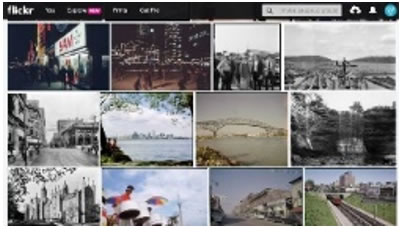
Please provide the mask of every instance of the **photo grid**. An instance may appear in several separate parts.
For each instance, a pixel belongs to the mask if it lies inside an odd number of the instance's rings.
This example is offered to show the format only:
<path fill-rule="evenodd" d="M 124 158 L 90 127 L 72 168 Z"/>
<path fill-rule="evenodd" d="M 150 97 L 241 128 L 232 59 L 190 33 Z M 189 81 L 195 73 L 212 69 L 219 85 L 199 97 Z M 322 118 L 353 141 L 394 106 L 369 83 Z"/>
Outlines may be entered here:
<path fill-rule="evenodd" d="M 397 226 L 396 123 L 396 47 L 396 25 L 392 23 L 346 22 L 212 22 L 206 23 L 136 22 L 22 23 L 8 23 L 8 219 L 8 226 L 329 226 Z"/>

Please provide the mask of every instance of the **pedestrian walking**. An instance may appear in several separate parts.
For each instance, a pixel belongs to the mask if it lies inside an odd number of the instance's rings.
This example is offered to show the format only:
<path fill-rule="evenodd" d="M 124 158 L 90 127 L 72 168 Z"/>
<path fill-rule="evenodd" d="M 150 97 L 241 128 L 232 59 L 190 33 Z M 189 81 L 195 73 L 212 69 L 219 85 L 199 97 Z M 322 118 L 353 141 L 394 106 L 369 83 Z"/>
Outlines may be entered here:
<path fill-rule="evenodd" d="M 218 65 L 217 69 L 218 69 L 222 78 L 222 90 L 231 90 L 231 84 L 232 78 L 231 73 L 231 66 L 230 62 L 229 57 L 230 56 L 226 55 L 224 57 Z"/>
<path fill-rule="evenodd" d="M 148 89 L 152 89 L 152 81 L 153 71 L 153 67 L 151 63 L 150 63 L 148 67 L 148 71 L 146 77 L 146 84 Z"/>
<path fill-rule="evenodd" d="M 24 139 L 22 139 L 20 143 L 20 148 L 19 148 L 22 158 L 24 162 L 24 166 L 28 166 L 27 153 L 27 149 L 26 140 Z"/>
<path fill-rule="evenodd" d="M 180 90 L 184 90 L 186 87 L 186 83 L 188 82 L 189 78 L 189 69 L 186 64 L 180 63 L 180 68 L 182 76 L 182 78 L 179 82 L 178 85 Z"/>
<path fill-rule="evenodd" d="M 46 66 L 42 68 L 44 69 L 43 70 L 44 76 L 46 79 L 48 86 L 49 89 L 51 85 L 51 77 L 49 68 Z"/>
<path fill-rule="evenodd" d="M 261 90 L 262 83 L 263 79 L 263 65 L 259 57 L 260 56 L 254 55 L 252 72 L 253 78 L 253 89 L 256 90 Z"/>
<path fill-rule="evenodd" d="M 274 87 L 273 72 L 274 66 L 274 62 L 268 55 L 264 61 L 264 82 L 265 90 L 269 90 L 269 85 L 273 91 Z"/>
<path fill-rule="evenodd" d="M 72 64 L 69 64 L 67 70 L 67 83 L 69 87 L 70 91 L 71 90 L 73 89 L 74 75 L 74 71 L 71 65 Z"/>
<path fill-rule="evenodd" d="M 220 71 L 218 69 L 218 65 L 220 62 L 220 60 L 216 58 L 214 58 L 214 78 L 213 83 L 214 81 L 213 86 L 214 90 L 218 90 L 219 88 L 220 75 Z"/>
<path fill-rule="evenodd" d="M 63 65 L 60 70 L 59 69 L 58 76 L 59 80 L 63 81 L 63 86 L 66 91 L 67 83 L 67 70 L 65 66 Z"/>
<path fill-rule="evenodd" d="M 239 66 L 240 79 L 240 83 L 239 85 L 241 90 L 247 90 L 249 89 L 249 85 L 251 81 L 251 72 L 249 64 L 247 55 L 244 55 Z"/>

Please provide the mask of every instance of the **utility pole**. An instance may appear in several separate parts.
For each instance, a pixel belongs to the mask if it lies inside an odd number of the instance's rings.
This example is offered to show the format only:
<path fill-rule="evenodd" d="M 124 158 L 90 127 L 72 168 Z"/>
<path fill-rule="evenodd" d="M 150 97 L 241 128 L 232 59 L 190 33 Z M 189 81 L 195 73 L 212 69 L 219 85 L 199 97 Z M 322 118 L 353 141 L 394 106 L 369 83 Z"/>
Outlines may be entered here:
<path fill-rule="evenodd" d="M 94 124 L 92 130 L 93 128 L 92 133 L 92 145 L 95 150 L 95 154 L 97 153 L 97 149 L 94 148 L 97 148 L 95 143 L 95 139 L 96 123 L 96 115 L 93 115 Z"/>
<path fill-rule="evenodd" d="M 179 194 L 178 195 L 178 199 L 177 203 L 178 203 L 179 223 L 180 226 L 183 226 L 183 222 L 182 209 L 182 205 Z"/>

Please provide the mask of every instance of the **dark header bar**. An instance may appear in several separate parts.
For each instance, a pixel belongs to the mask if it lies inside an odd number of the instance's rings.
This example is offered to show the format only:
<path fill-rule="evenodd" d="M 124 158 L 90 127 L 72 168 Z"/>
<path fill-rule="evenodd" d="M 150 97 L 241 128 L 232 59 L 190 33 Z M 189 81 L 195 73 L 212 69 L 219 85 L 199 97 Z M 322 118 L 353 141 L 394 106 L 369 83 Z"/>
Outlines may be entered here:
<path fill-rule="evenodd" d="M 41 3 L 31 2 L 9 2 L 3 4 L 3 18 L 11 21 L 30 20 L 28 21 L 41 20 L 105 20 L 109 21 L 118 20 L 164 20 L 169 21 L 182 20 L 210 20 L 219 19 L 238 20 L 242 19 L 253 20 L 285 19 L 294 20 L 349 20 L 390 21 L 398 20 L 399 2 L 394 2 L 387 3 L 381 2 L 362 2 L 306 3 L 302 2 L 250 3 L 243 2 L 235 3 L 181 3 L 177 2 L 173 3 L 164 2 L 146 3 L 147 2 L 128 3 L 118 2 L 98 3 L 80 2 L 82 3 L 62 2 Z"/>

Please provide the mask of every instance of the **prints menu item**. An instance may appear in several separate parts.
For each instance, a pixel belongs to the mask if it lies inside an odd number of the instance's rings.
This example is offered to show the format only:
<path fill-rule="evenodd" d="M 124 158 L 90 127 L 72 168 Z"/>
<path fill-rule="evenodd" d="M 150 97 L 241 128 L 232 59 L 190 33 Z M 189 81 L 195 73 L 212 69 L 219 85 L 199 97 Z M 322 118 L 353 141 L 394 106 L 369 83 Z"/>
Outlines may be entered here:
<path fill-rule="evenodd" d="M 99 225 L 100 215 L 100 173 L 98 168 L 76 168 L 72 167 L 48 168 L 27 168 L 18 167 L 9 169 L 8 180 L 8 226 L 60 226 Z"/>
<path fill-rule="evenodd" d="M 206 24 L 129 24 L 124 25 L 114 24 L 112 28 L 112 90 L 208 90 L 210 87 L 210 25 Z"/>
<path fill-rule="evenodd" d="M 211 225 L 238 226 L 275 226 L 302 225 L 303 212 L 302 197 L 302 169 L 218 169 L 214 168 L 210 170 L 210 207 Z"/>
<path fill-rule="evenodd" d="M 280 90 L 281 86 L 280 75 L 280 24 L 215 24 L 215 30 L 214 41 L 215 45 L 214 76 L 214 90 Z"/>
<path fill-rule="evenodd" d="M 395 89 L 396 77 L 396 25 L 387 23 L 308 23 L 286 24 L 284 28 L 285 45 L 285 89 L 304 90 L 371 90 L 384 89 L 391 90 Z"/>
<path fill-rule="evenodd" d="M 379 165 L 392 166 L 396 164 L 396 96 L 393 92 L 372 93 L 362 92 L 341 92 L 336 93 L 292 93 L 291 120 L 291 139 L 292 165 L 322 166 L 326 165 L 341 166 L 348 165 L 352 166 Z"/>
<path fill-rule="evenodd" d="M 207 195 L 208 191 L 207 180 L 207 170 L 197 169 L 103 169 L 103 215 L 101 221 L 102 225 L 111 226 L 203 226 L 207 225 L 208 207 Z"/>
<path fill-rule="evenodd" d="M 37 24 L 10 24 L 8 28 L 8 90 L 109 90 L 109 25 L 105 24 L 88 24 L 84 23 L 74 24 L 49 24 L 39 23 Z"/>
<path fill-rule="evenodd" d="M 101 98 L 102 120 L 102 165 L 109 165 L 142 166 L 192 166 L 193 162 L 192 149 L 192 126 L 193 104 L 193 93 L 181 93 L 102 93 Z"/>
<path fill-rule="evenodd" d="M 99 149 L 99 93 L 65 93 L 61 94 L 53 93 L 29 93 L 27 94 L 8 94 L 8 162 L 9 166 L 97 166 L 99 163 L 99 157 L 98 153 Z"/>
<path fill-rule="evenodd" d="M 396 194 L 397 188 L 396 173 L 396 169 L 306 169 L 305 174 L 305 224 L 309 226 L 327 226 L 331 225 L 348 226 L 387 226 L 396 225 Z"/>
<path fill-rule="evenodd" d="M 215 93 L 198 93 L 197 98 L 197 121 L 196 125 L 197 135 L 197 166 L 237 166 L 241 165 L 254 166 L 287 166 L 287 93 Z"/>

